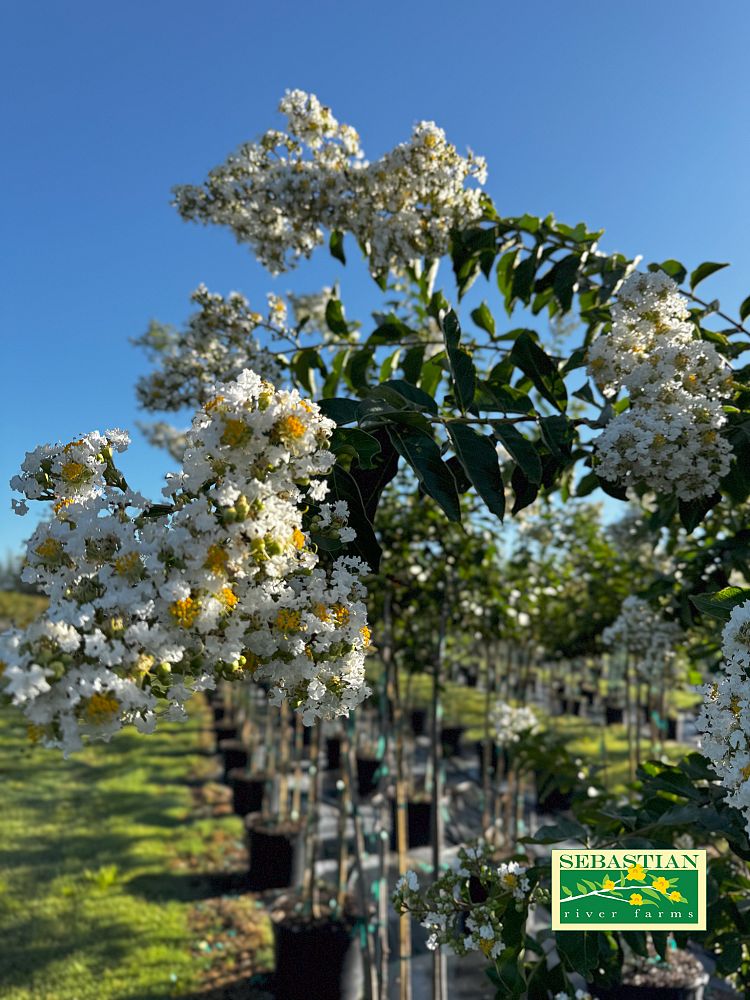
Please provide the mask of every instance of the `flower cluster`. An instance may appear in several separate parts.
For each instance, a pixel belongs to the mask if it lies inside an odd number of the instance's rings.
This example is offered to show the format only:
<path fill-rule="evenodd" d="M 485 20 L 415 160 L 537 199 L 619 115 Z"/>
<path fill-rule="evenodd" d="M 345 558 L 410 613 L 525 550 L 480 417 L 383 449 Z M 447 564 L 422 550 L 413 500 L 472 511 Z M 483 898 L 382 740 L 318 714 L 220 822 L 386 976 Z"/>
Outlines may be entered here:
<path fill-rule="evenodd" d="M 493 706 L 491 712 L 491 722 L 494 728 L 494 739 L 496 744 L 501 747 L 508 747 L 520 741 L 522 737 L 531 734 L 539 723 L 533 708 L 526 706 L 514 706 L 503 700 L 498 700 Z"/>
<path fill-rule="evenodd" d="M 421 888 L 416 873 L 411 870 L 399 879 L 392 898 L 395 909 L 400 913 L 408 912 L 431 932 L 426 945 L 433 950 L 442 946 L 446 951 L 459 955 L 478 950 L 491 959 L 497 958 L 504 949 L 502 920 L 509 907 L 521 908 L 541 897 L 538 890 L 532 890 L 525 866 L 513 861 L 497 865 L 493 860 L 490 847 L 480 840 L 475 846 L 460 848 L 452 867 L 426 888 Z"/>
<path fill-rule="evenodd" d="M 722 650 L 726 660 L 723 671 L 717 680 L 704 688 L 704 701 L 697 725 L 702 734 L 702 748 L 728 792 L 728 802 L 744 813 L 748 833 L 750 833 L 750 600 L 733 609 L 730 620 L 724 628 Z"/>
<path fill-rule="evenodd" d="M 112 451 L 126 447 L 122 432 L 90 435 L 64 446 L 47 446 L 29 454 L 14 484 L 27 498 L 51 500 L 55 516 L 39 525 L 28 544 L 24 579 L 41 587 L 50 599 L 48 611 L 26 630 L 3 633 L 0 654 L 4 692 L 25 711 L 34 737 L 69 751 L 79 748 L 82 737 L 107 738 L 125 722 L 150 731 L 158 717 L 183 718 L 183 704 L 195 690 L 214 686 L 217 678 L 267 680 L 274 704 L 287 697 L 306 723 L 347 713 L 365 698 L 364 659 L 369 637 L 361 576 L 367 567 L 358 559 L 341 555 L 328 570 L 321 564 L 302 522 L 302 507 L 308 507 L 329 548 L 353 535 L 346 527 L 346 504 L 323 504 L 334 456 L 326 448 L 333 425 L 315 405 L 246 371 L 233 382 L 220 385 L 195 417 L 188 434 L 180 472 L 168 477 L 164 503 L 152 504 L 129 488 L 112 462 Z"/>
<path fill-rule="evenodd" d="M 644 484 L 656 492 L 671 493 L 686 501 L 712 494 L 729 468 L 731 448 L 720 432 L 726 421 L 721 402 L 731 394 L 732 379 L 729 367 L 713 345 L 696 338 L 684 297 L 679 294 L 675 282 L 662 272 L 643 274 L 635 272 L 623 284 L 612 312 L 612 332 L 594 342 L 589 352 L 588 371 L 605 394 L 612 397 L 622 388 L 629 393 L 629 408 L 613 417 L 596 441 L 596 469 L 601 478 L 626 485 Z"/>
<path fill-rule="evenodd" d="M 203 186 L 179 186 L 175 192 L 177 209 L 184 218 L 228 226 L 239 242 L 248 244 L 262 264 L 274 272 L 286 270 L 311 253 L 324 240 L 324 231 L 350 233 L 366 251 L 373 272 L 400 269 L 421 257 L 441 257 L 448 249 L 450 231 L 482 217 L 482 197 L 479 188 L 466 186 L 470 180 L 483 185 L 486 175 L 486 162 L 470 153 L 463 158 L 433 122 L 419 122 L 414 128 L 410 139 L 370 164 L 365 161 L 355 129 L 343 124 L 315 96 L 296 89 L 286 94 L 278 107 L 287 120 L 287 131 L 268 130 L 258 141 L 246 143 L 224 163 L 212 170 Z"/>
<path fill-rule="evenodd" d="M 609 647 L 620 648 L 632 654 L 647 668 L 675 657 L 675 647 L 682 639 L 682 630 L 677 623 L 664 620 L 645 600 L 631 595 L 623 601 L 618 617 L 602 634 L 603 643 Z"/>
<path fill-rule="evenodd" d="M 140 378 L 137 384 L 138 401 L 148 410 L 176 411 L 186 407 L 195 408 L 206 402 L 216 382 L 232 380 L 247 368 L 274 383 L 280 380 L 280 369 L 272 355 L 262 348 L 255 337 L 257 328 L 265 328 L 275 334 L 285 333 L 286 307 L 282 300 L 271 295 L 266 318 L 252 310 L 246 298 L 237 292 L 231 292 L 227 297 L 211 292 L 202 284 L 191 294 L 191 301 L 199 308 L 189 317 L 185 329 L 180 331 L 154 323 L 134 342 L 145 350 L 157 370 Z"/>

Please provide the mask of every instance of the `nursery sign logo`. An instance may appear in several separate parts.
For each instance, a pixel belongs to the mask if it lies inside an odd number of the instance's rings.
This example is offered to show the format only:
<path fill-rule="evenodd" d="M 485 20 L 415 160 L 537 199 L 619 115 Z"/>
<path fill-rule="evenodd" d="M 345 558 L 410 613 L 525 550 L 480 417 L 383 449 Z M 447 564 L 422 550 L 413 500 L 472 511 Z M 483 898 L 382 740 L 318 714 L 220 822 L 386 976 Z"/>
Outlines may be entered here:
<path fill-rule="evenodd" d="M 706 852 L 702 850 L 552 850 L 552 930 L 591 930 L 706 929 Z"/>

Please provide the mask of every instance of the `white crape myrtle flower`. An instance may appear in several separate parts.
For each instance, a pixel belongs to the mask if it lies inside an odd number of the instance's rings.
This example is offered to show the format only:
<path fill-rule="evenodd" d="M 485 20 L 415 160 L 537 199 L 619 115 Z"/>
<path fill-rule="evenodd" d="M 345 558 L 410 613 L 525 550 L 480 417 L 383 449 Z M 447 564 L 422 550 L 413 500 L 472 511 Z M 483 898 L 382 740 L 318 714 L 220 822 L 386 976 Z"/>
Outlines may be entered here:
<path fill-rule="evenodd" d="M 334 424 L 297 393 L 278 390 L 254 373 L 245 370 L 235 381 L 217 386 L 211 399 L 199 410 L 186 437 L 181 471 L 168 478 L 163 504 L 153 504 L 128 488 L 112 462 L 111 449 L 124 447 L 124 436 L 89 435 L 72 445 L 39 448 L 24 462 L 24 475 L 14 480 L 29 498 L 51 499 L 55 516 L 39 524 L 28 544 L 24 579 L 41 587 L 51 600 L 47 611 L 27 629 L 3 633 L 0 655 L 3 692 L 26 713 L 33 737 L 69 752 L 80 747 L 83 738 L 108 738 L 125 723 L 151 732 L 158 717 L 184 718 L 184 705 L 194 691 L 214 687 L 217 679 L 253 678 L 269 682 L 273 703 L 288 699 L 306 723 L 347 713 L 365 698 L 364 658 L 369 638 L 361 577 L 367 568 L 358 558 L 339 556 L 328 569 L 321 564 L 302 523 L 302 510 L 325 497 L 324 479 L 335 461 L 327 446 Z M 338 541 L 351 537 L 345 504 L 335 503 L 323 517 L 312 517 L 315 531 Z M 74 478 L 87 487 L 71 493 L 68 461 L 92 471 Z"/>
<path fill-rule="evenodd" d="M 508 747 L 520 741 L 523 736 L 531 734 L 536 728 L 538 724 L 538 719 L 533 709 L 528 706 L 514 706 L 503 700 L 497 700 L 491 710 L 490 720 L 494 730 L 494 739 L 496 744 L 501 747 Z"/>
<path fill-rule="evenodd" d="M 677 646 L 683 637 L 682 630 L 677 623 L 667 621 L 644 600 L 635 596 L 629 596 L 622 603 L 619 615 L 612 624 L 602 631 L 602 639 L 605 645 L 612 648 L 621 648 L 634 655 L 646 665 L 657 663 L 674 658 Z"/>
<path fill-rule="evenodd" d="M 281 375 L 280 368 L 272 355 L 259 344 L 254 332 L 260 328 L 280 337 L 286 332 L 286 304 L 275 296 L 270 296 L 267 317 L 251 309 L 248 300 L 238 292 L 232 292 L 226 297 L 209 291 L 202 283 L 192 294 L 191 301 L 199 308 L 189 318 L 183 331 L 153 323 L 145 333 L 133 342 L 143 348 L 157 367 L 155 371 L 140 378 L 137 384 L 137 393 L 140 403 L 148 410 L 174 411 L 187 407 L 194 409 L 207 401 L 216 382 L 232 380 L 248 368 L 272 383 L 279 382 Z"/>
<path fill-rule="evenodd" d="M 433 122 L 420 122 L 414 127 L 411 138 L 372 163 L 366 163 L 355 129 L 343 124 L 315 96 L 296 89 L 287 93 L 278 107 L 287 120 L 287 131 L 268 130 L 258 141 L 247 143 L 211 172 L 203 186 L 179 186 L 175 192 L 176 207 L 184 218 L 230 227 L 239 242 L 248 244 L 262 264 L 273 272 L 286 271 L 324 242 L 324 231 L 350 233 L 366 251 L 372 271 L 399 270 L 422 257 L 440 258 L 448 249 L 450 232 L 482 218 L 482 194 L 478 187 L 467 187 L 467 181 L 481 186 L 486 178 L 486 161 L 472 154 L 462 157 Z"/>
<path fill-rule="evenodd" d="M 461 847 L 450 869 L 429 885 L 422 889 L 414 872 L 407 872 L 397 883 L 392 899 L 397 912 L 408 912 L 430 932 L 427 945 L 430 950 L 439 948 L 462 956 L 471 951 L 481 951 L 487 958 L 496 959 L 504 949 L 502 915 L 509 904 L 519 910 L 541 898 L 538 888 L 532 889 L 525 865 L 513 861 L 494 864 L 491 848 L 482 840 L 473 845 Z"/>
<path fill-rule="evenodd" d="M 715 681 L 704 688 L 704 700 L 698 720 L 698 727 L 702 734 L 702 749 L 728 792 L 727 801 L 743 813 L 750 834 L 750 600 L 733 609 L 730 620 L 724 628 L 722 650 L 726 660 L 723 670 Z"/>
<path fill-rule="evenodd" d="M 612 310 L 612 331 L 596 340 L 588 353 L 588 371 L 605 395 L 613 397 L 622 389 L 629 395 L 629 408 L 615 416 L 596 440 L 596 472 L 603 478 L 626 486 L 644 484 L 658 493 L 671 493 L 687 501 L 714 493 L 721 478 L 729 471 L 731 448 L 720 432 L 726 421 L 721 402 L 731 394 L 732 376 L 728 365 L 712 344 L 699 339 L 690 321 L 686 301 L 671 278 L 661 272 L 643 274 L 635 271 L 624 281 Z"/>

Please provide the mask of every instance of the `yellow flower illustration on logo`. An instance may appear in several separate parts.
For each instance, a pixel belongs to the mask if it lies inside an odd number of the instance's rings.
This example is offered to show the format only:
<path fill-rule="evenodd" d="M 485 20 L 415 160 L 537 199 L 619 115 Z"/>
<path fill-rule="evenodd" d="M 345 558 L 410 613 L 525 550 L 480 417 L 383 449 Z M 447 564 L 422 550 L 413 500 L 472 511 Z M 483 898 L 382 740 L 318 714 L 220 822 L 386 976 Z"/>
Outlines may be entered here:
<path fill-rule="evenodd" d="M 603 889 L 607 890 L 611 890 L 615 888 L 616 884 L 613 880 L 606 876 L 603 882 Z"/>
<path fill-rule="evenodd" d="M 632 893 L 629 900 L 630 905 L 634 906 L 638 906 L 643 905 L 643 896 L 639 893 Z"/>
<path fill-rule="evenodd" d="M 652 881 L 652 887 L 658 891 L 666 894 L 669 888 L 669 881 L 665 877 L 661 876 Z"/>
<path fill-rule="evenodd" d="M 681 893 L 677 890 L 670 892 L 668 897 L 671 901 L 675 902 L 679 902 L 681 899 Z"/>
<path fill-rule="evenodd" d="M 646 873 L 643 867 L 640 863 L 638 863 L 628 867 L 627 876 L 626 876 L 628 880 L 635 880 L 642 881 L 646 878 Z"/>

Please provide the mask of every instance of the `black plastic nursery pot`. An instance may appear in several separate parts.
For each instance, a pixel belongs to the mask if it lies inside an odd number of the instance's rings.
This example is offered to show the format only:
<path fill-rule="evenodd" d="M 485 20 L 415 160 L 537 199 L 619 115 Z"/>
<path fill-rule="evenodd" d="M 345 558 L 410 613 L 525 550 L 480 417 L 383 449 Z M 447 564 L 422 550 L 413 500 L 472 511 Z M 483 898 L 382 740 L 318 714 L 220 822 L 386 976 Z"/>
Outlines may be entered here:
<path fill-rule="evenodd" d="M 279 825 L 265 825 L 261 817 L 251 814 L 246 817 L 247 839 L 250 865 L 245 886 L 252 891 L 289 887 L 301 883 L 304 867 L 304 843 L 302 825 L 294 823 Z M 298 990 L 304 981 L 298 980 Z M 308 996 L 304 990 L 302 996 Z"/>
<path fill-rule="evenodd" d="M 581 690 L 582 697 L 590 707 L 593 705 L 596 698 L 596 689 L 588 687 L 583 687 Z"/>
<path fill-rule="evenodd" d="M 451 757 L 457 755 L 460 750 L 460 745 L 462 736 L 465 730 L 464 726 L 450 726 L 442 728 L 441 735 L 441 741 L 443 757 Z"/>
<path fill-rule="evenodd" d="M 249 775 L 243 770 L 231 770 L 228 776 L 229 782 L 233 791 L 233 809 L 235 814 L 241 817 L 261 811 L 264 797 L 266 780 L 264 775 Z"/>
<path fill-rule="evenodd" d="M 243 770 L 247 768 L 249 763 L 249 753 L 247 748 L 243 742 L 236 739 L 229 739 L 220 741 L 218 749 L 223 758 L 225 780 L 228 781 L 230 772 L 235 769 Z"/>
<path fill-rule="evenodd" d="M 424 735 L 427 725 L 427 710 L 424 708 L 411 709 L 410 716 L 410 721 L 412 732 L 415 736 Z"/>
<path fill-rule="evenodd" d="M 556 782 L 556 776 L 548 772 L 534 771 L 535 778 L 537 801 L 537 811 L 541 813 L 555 813 L 567 811 L 571 808 L 573 797 L 573 789 L 563 789 Z"/>
<path fill-rule="evenodd" d="M 561 700 L 561 705 L 563 714 L 575 716 L 580 716 L 581 712 L 581 700 L 575 698 L 565 697 Z"/>
<path fill-rule="evenodd" d="M 274 924 L 275 954 L 276 971 L 273 981 L 274 997 L 278 1000 L 360 1000 L 363 988 L 363 972 L 359 934 L 353 925 L 345 922 L 325 919 L 303 921 L 295 916 Z"/>
<path fill-rule="evenodd" d="M 358 755 L 356 759 L 357 771 L 357 778 L 359 795 L 362 799 L 371 796 L 377 789 L 380 777 L 379 772 L 382 762 L 379 758 L 367 757 Z"/>
<path fill-rule="evenodd" d="M 592 986 L 587 987 L 591 994 L 601 1000 L 703 1000 L 706 984 L 708 980 L 708 975 L 700 980 L 685 986 L 640 986 L 625 984 L 610 987 Z"/>
<path fill-rule="evenodd" d="M 326 740 L 326 768 L 333 771 L 341 769 L 341 737 L 328 737 Z"/>
<path fill-rule="evenodd" d="M 238 727 L 230 720 L 226 721 L 222 721 L 214 726 L 214 730 L 217 743 L 218 744 L 225 740 L 233 740 L 237 738 L 238 734 Z"/>
<path fill-rule="evenodd" d="M 231 711 L 223 701 L 215 701 L 211 703 L 211 707 L 215 725 L 223 723 L 231 723 Z"/>
<path fill-rule="evenodd" d="M 621 706 L 613 705 L 605 705 L 605 722 L 607 726 L 617 724 L 622 724 L 624 719 L 624 708 Z"/>
<path fill-rule="evenodd" d="M 431 841 L 431 820 L 432 810 L 430 801 L 422 799 L 414 799 L 406 801 L 407 831 L 407 847 L 411 849 L 429 845 Z M 391 800 L 391 812 L 392 822 L 390 844 L 391 850 L 397 850 L 396 820 L 397 816 L 397 806 L 395 800 Z"/>

